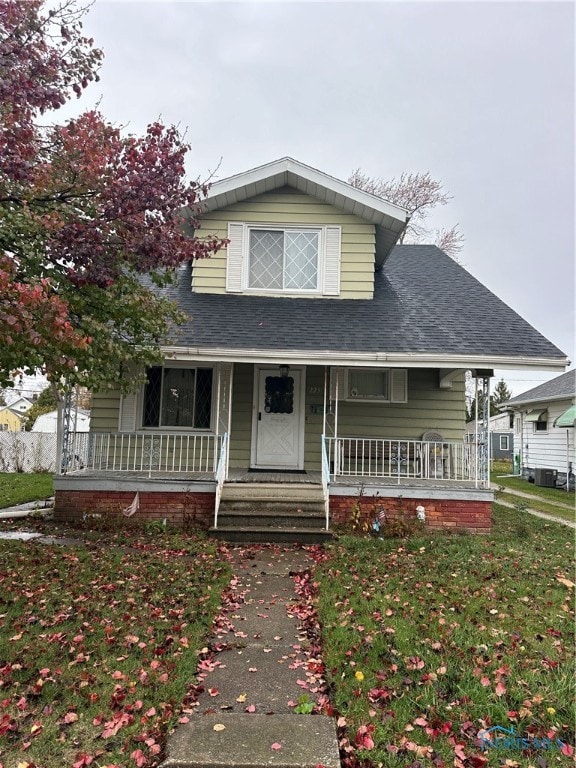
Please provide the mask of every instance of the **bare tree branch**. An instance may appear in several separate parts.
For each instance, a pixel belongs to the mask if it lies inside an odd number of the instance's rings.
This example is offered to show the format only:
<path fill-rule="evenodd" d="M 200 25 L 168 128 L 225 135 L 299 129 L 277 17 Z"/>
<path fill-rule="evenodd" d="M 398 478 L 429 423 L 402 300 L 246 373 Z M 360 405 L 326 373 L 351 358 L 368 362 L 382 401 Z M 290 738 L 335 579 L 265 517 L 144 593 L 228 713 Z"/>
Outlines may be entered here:
<path fill-rule="evenodd" d="M 404 173 L 389 180 L 378 177 L 369 177 L 359 169 L 355 169 L 348 180 L 351 185 L 382 198 L 407 210 L 411 216 L 410 222 L 399 239 L 399 243 L 415 243 L 430 242 L 435 236 L 435 244 L 453 258 L 457 260 L 457 254 L 462 250 L 464 238 L 455 225 L 449 230 L 430 230 L 426 225 L 432 209 L 449 203 L 454 198 L 443 189 L 442 183 L 432 178 L 429 172 L 423 173 Z"/>

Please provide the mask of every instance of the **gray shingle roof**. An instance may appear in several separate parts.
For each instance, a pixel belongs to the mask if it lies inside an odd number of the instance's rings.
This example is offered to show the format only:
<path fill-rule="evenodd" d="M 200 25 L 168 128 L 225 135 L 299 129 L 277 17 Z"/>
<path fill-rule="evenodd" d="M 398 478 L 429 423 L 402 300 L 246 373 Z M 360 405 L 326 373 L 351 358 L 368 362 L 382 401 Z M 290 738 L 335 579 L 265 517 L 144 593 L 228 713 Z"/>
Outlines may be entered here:
<path fill-rule="evenodd" d="M 511 399 L 502 405 L 503 406 L 558 399 L 574 397 L 576 394 L 576 370 L 571 370 L 549 381 L 539 385 Z"/>
<path fill-rule="evenodd" d="M 374 300 L 303 299 L 191 293 L 189 268 L 181 270 L 179 285 L 168 290 L 191 319 L 180 329 L 179 347 L 218 347 L 245 350 L 283 350 L 342 352 L 418 353 L 543 358 L 558 361 L 565 359 L 565 354 L 538 332 L 462 267 L 436 247 L 428 245 L 403 245 L 395 247 L 381 272 L 375 274 Z"/>

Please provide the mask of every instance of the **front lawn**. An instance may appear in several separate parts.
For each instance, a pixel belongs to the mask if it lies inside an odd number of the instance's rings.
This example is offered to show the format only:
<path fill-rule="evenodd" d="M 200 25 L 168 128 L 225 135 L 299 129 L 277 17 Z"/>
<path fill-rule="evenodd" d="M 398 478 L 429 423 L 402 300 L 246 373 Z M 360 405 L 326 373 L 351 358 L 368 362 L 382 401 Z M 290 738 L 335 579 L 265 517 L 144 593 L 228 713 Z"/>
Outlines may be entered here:
<path fill-rule="evenodd" d="M 194 677 L 200 652 L 229 575 L 228 565 L 219 560 L 213 543 L 194 535 L 121 535 L 131 546 L 92 544 L 70 547 L 0 540 L 0 764 L 10 768 L 20 765 L 41 768 L 127 767 L 159 765 L 167 730 L 183 717 L 182 702 Z"/>
<path fill-rule="evenodd" d="M 53 495 L 53 477 L 51 473 L 0 473 L 0 509 L 14 505 L 37 500 L 43 500 Z"/>
<path fill-rule="evenodd" d="M 366 766 L 455 766 L 459 768 L 503 765 L 517 766 L 573 764 L 569 755 L 574 736 L 574 688 L 573 533 L 569 529 L 495 505 L 495 529 L 491 536 L 429 534 L 406 540 L 379 540 L 344 537 L 329 547 L 327 560 L 319 565 L 315 576 L 319 586 L 319 618 L 322 626 L 324 657 L 334 705 L 340 717 L 341 737 L 350 743 L 349 766 L 358 756 L 367 759 Z M 549 750 L 536 741 L 537 750 L 529 754 L 517 749 L 480 749 L 482 730 L 496 726 L 515 730 L 516 734 L 550 740 Z"/>

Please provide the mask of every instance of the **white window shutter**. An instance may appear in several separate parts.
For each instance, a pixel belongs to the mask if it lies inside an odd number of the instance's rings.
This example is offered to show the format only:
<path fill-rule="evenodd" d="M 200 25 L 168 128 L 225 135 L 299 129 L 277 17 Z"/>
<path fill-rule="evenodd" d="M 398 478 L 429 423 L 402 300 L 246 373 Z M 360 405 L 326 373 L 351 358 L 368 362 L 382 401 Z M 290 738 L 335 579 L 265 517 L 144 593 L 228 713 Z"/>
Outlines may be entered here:
<path fill-rule="evenodd" d="M 138 422 L 138 408 L 141 401 L 140 396 L 141 386 L 138 391 L 124 394 L 121 396 L 119 413 L 118 432 L 134 432 L 140 425 Z M 137 375 L 138 371 L 134 365 L 129 364 L 123 372 L 124 379 L 132 379 Z"/>
<path fill-rule="evenodd" d="M 119 432 L 134 432 L 136 429 L 136 423 L 138 402 L 139 398 L 137 393 L 130 393 L 122 395 L 121 399 L 119 417 Z"/>
<path fill-rule="evenodd" d="M 243 287 L 243 270 L 245 225 L 242 223 L 228 222 L 228 238 L 229 242 L 227 248 L 226 285 L 227 292 L 241 292 Z"/>
<path fill-rule="evenodd" d="M 339 295 L 340 291 L 340 270 L 341 248 L 341 226 L 327 226 L 325 229 L 325 242 L 323 292 L 324 295 Z"/>
<path fill-rule="evenodd" d="M 399 403 L 407 402 L 407 369 L 396 369 L 392 368 L 390 371 L 390 390 L 391 396 L 389 401 Z"/>

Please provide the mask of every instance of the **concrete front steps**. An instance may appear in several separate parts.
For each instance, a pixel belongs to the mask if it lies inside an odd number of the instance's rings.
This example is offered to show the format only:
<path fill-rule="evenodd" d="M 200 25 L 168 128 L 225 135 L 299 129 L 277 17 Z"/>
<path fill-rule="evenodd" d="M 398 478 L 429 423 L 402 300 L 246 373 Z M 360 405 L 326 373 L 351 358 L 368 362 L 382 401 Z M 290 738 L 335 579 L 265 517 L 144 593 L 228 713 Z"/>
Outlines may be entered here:
<path fill-rule="evenodd" d="M 324 542 L 331 537 L 331 532 L 325 529 L 325 511 L 323 493 L 321 485 L 298 483 L 226 483 L 223 488 L 216 529 L 213 525 L 209 531 L 210 535 L 219 539 L 234 542 L 292 543 L 312 544 Z"/>

